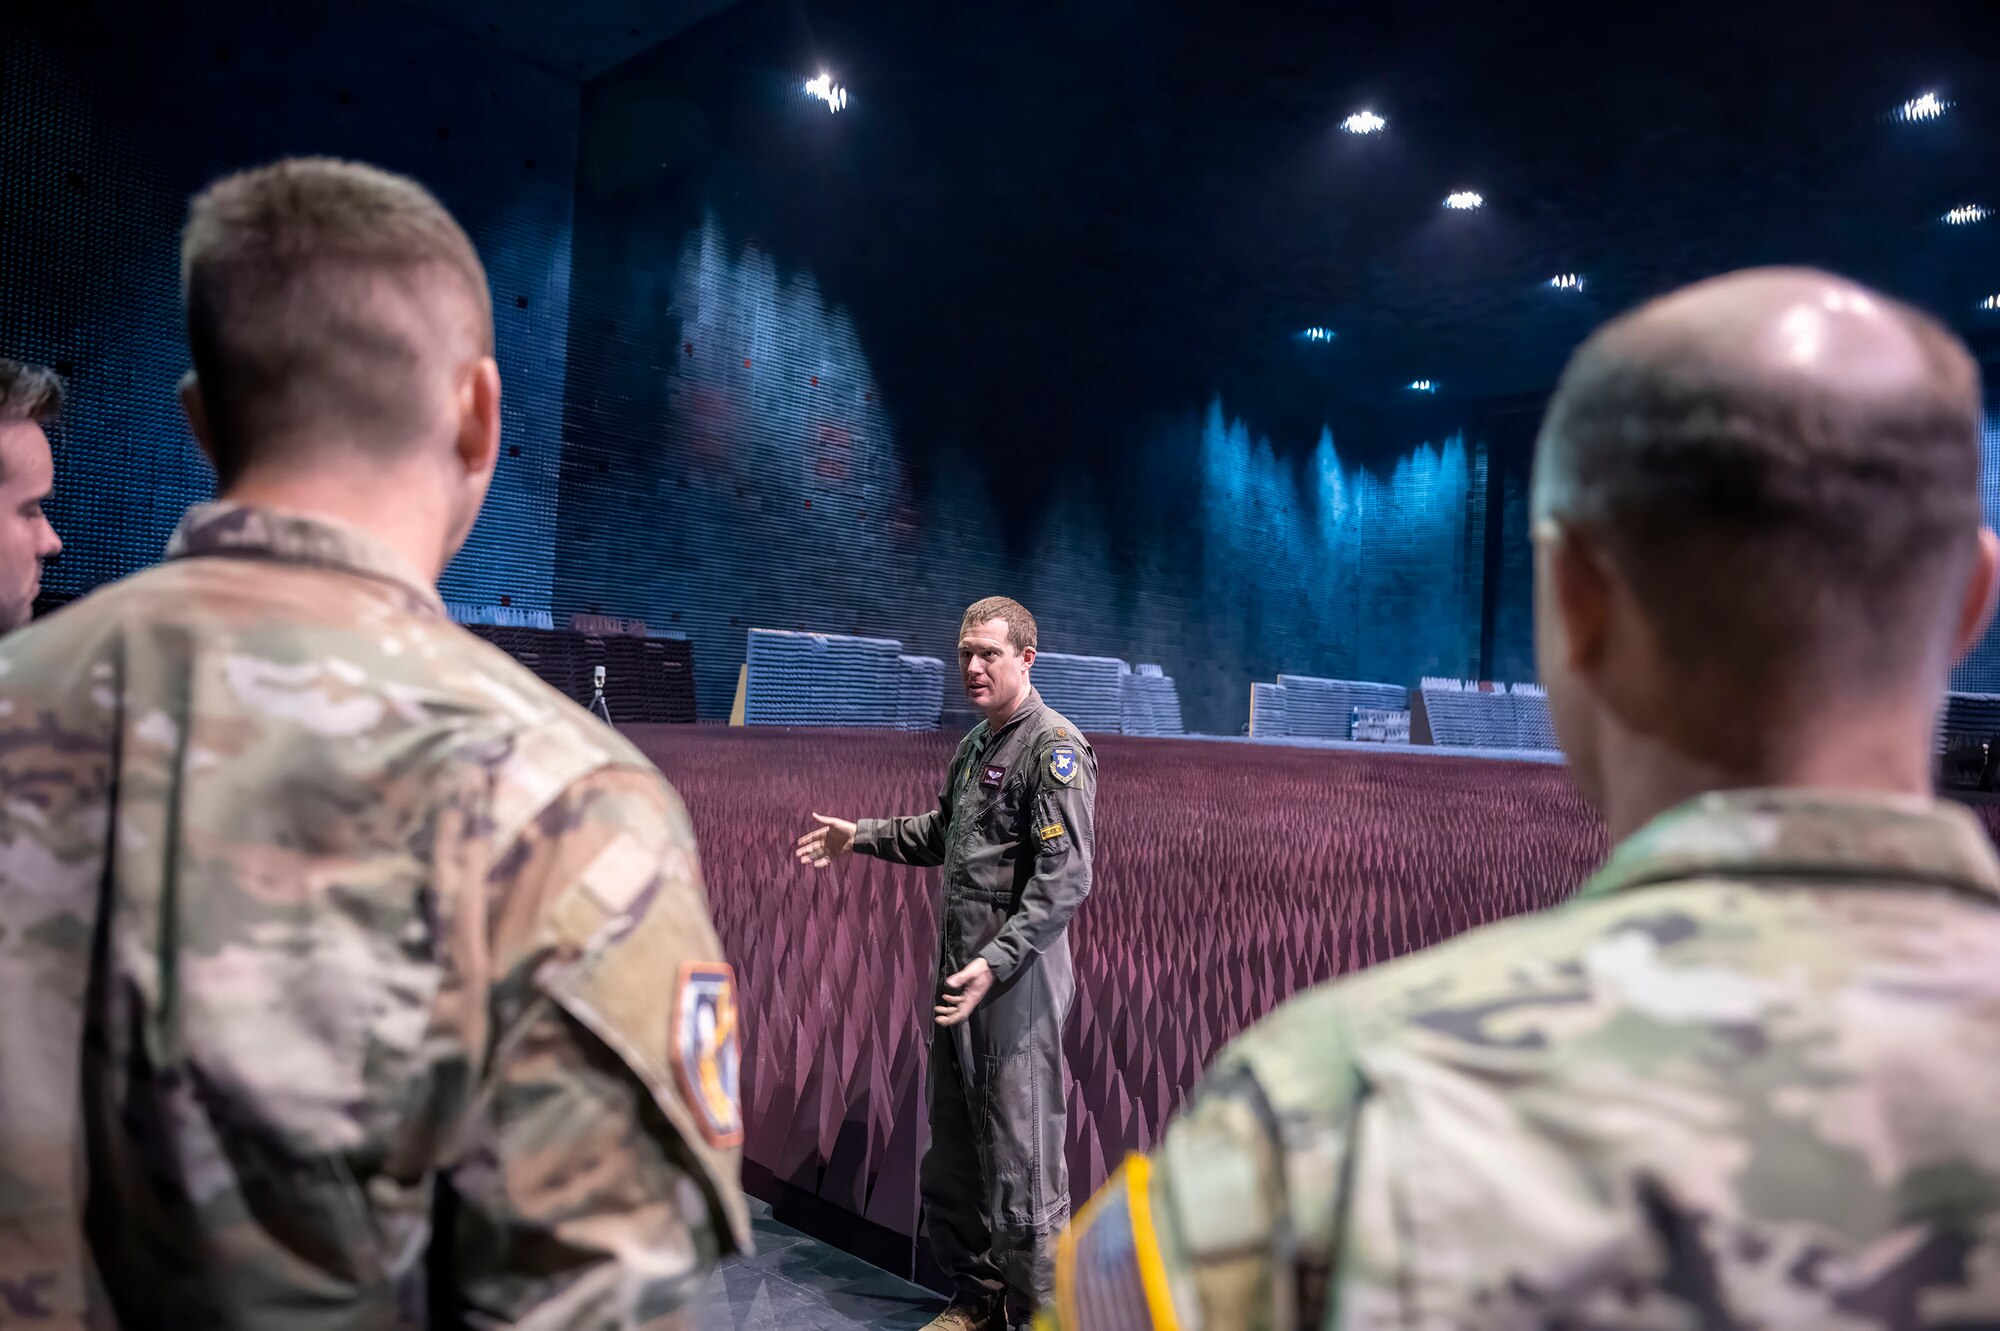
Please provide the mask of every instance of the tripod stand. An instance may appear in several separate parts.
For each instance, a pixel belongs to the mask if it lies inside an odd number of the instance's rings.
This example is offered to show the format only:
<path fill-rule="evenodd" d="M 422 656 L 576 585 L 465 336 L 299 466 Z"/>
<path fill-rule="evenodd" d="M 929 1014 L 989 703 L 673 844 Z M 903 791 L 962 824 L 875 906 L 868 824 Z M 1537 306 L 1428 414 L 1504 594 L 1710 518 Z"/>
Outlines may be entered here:
<path fill-rule="evenodd" d="M 593 668 L 593 695 L 588 709 L 608 726 L 614 725 L 609 710 L 604 691 L 606 676 L 606 668 L 600 665 Z"/>

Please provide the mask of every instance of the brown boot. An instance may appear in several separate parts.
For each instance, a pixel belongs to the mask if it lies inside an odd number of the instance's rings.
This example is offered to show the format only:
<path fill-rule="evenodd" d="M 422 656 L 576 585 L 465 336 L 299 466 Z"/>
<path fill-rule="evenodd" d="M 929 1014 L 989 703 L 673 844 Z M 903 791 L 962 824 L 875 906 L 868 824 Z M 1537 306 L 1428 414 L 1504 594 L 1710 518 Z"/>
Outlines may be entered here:
<path fill-rule="evenodd" d="M 954 1301 L 925 1327 L 922 1331 L 1007 1331 L 1007 1322 L 1001 1308 L 990 1306 L 983 1309 L 975 1305 Z"/>

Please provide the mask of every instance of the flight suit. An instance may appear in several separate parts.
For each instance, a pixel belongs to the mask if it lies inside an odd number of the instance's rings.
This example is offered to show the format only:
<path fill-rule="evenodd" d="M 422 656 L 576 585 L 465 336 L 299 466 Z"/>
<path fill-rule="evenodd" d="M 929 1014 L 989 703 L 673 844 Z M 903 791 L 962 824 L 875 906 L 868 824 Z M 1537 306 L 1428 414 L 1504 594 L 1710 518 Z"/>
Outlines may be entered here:
<path fill-rule="evenodd" d="M 1061 1239 L 1057 1300 L 1043 1312 L 1042 1331 L 1472 1331 L 1476 1328 L 1788 1328 L 1853 1331 L 2000 1326 L 2000 862 L 1984 829 L 1964 810 L 1914 797 L 1813 790 L 1745 790 L 1708 794 L 1662 816 L 1625 842 L 1572 903 L 1484 928 L 1291 1000 L 1225 1050 L 1151 1158 L 1132 1156 Z"/>
<path fill-rule="evenodd" d="M 921 1168 L 921 1188 L 934 1249 L 962 1301 L 991 1307 L 1005 1294 L 1025 1310 L 1053 1290 L 1053 1241 L 1070 1214 L 1065 1144 L 1067 1082 L 1061 1031 L 1076 988 L 1065 926 L 1091 887 L 1096 771 L 1094 752 L 1075 727 L 1031 692 L 1021 710 L 995 730 L 982 720 L 965 738 L 954 755 L 936 811 L 911 817 L 861 820 L 854 849 L 894 863 L 943 866 L 938 982 L 982 956 L 993 970 L 994 986 L 964 1024 L 935 1030 L 926 1083 L 932 1141 Z"/>

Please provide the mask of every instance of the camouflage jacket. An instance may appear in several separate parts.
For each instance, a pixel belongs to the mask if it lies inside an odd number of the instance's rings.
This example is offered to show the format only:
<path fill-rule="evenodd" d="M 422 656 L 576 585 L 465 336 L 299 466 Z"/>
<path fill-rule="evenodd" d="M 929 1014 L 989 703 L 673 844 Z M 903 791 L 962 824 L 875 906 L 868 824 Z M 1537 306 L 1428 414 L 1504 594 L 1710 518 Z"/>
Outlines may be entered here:
<path fill-rule="evenodd" d="M 1661 818 L 1625 843 L 1573 903 L 1491 927 L 1293 1000 L 1227 1049 L 1153 1157 L 1130 1159 L 1062 1239 L 1057 1305 L 1045 1319 L 1070 1331 L 1136 1328 L 1938 1328 L 2000 1325 L 2000 869 L 1986 835 L 1965 812 L 1917 800 L 1748 791 L 1707 796 Z"/>
<path fill-rule="evenodd" d="M 716 1256 L 747 1241 L 738 1180 L 734 983 L 711 928 L 687 813 L 656 771 L 617 735 L 445 617 L 440 600 L 385 549 L 354 531 L 266 510 L 212 504 L 187 515 L 162 563 L 0 642 L 0 1326 L 411 1327 L 429 1320 L 536 1328 L 682 1326 Z"/>

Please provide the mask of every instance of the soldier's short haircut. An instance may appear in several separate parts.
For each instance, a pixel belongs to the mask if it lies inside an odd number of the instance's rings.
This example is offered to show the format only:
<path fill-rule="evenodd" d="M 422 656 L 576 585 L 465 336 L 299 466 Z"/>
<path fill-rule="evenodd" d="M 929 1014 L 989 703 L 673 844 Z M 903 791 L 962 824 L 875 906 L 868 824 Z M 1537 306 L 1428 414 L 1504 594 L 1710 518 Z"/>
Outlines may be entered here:
<path fill-rule="evenodd" d="M 961 634 L 974 627 L 996 619 L 1004 620 L 1008 627 L 1008 640 L 1018 653 L 1037 648 L 1037 627 L 1033 615 L 1019 602 L 1007 597 L 994 596 L 981 599 L 968 607 L 962 619 Z"/>
<path fill-rule="evenodd" d="M 59 415 L 65 395 L 63 379 L 51 369 L 0 357 L 0 423 L 23 421 L 47 423 Z"/>
<path fill-rule="evenodd" d="M 1733 690 L 1896 680 L 1928 650 L 1945 616 L 1954 614 L 1981 526 L 1978 369 L 1961 342 L 1935 320 L 1877 295 L 1907 332 L 1925 371 L 1899 391 L 1835 394 L 1699 352 L 1631 354 L 1604 328 L 1573 357 L 1549 406 L 1536 459 L 1535 514 L 1581 524 L 1595 533 L 1657 629 L 1665 653 L 1684 669 L 1689 687 Z"/>
<path fill-rule="evenodd" d="M 193 198 L 182 240 L 182 283 L 189 344 L 218 470 L 225 485 L 262 448 L 282 448 L 307 436 L 336 437 L 386 456 L 411 444 L 424 423 L 432 360 L 423 336 L 413 331 L 409 311 L 447 300 L 461 301 L 477 342 L 491 350 L 492 315 L 485 271 L 467 235 L 438 201 L 416 182 L 366 165 L 329 159 L 288 159 L 223 178 Z"/>

